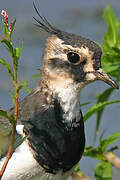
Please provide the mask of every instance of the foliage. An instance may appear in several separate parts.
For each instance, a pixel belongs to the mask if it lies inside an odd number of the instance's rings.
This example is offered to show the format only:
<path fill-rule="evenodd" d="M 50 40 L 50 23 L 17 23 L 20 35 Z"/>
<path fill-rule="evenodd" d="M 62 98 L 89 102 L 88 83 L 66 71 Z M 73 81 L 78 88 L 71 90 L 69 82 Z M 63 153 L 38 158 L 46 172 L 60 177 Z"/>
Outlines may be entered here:
<path fill-rule="evenodd" d="M 120 28 L 120 23 L 117 18 L 113 9 L 109 4 L 105 9 L 104 12 L 103 16 L 105 20 L 108 25 L 108 29 L 103 39 L 103 45 L 98 44 L 102 49 L 103 54 L 102 59 L 102 65 L 104 70 L 112 76 L 114 77 L 118 84 L 120 84 L 120 32 L 119 34 Z M 111 152 L 117 149 L 118 148 L 117 146 L 113 146 L 109 148 L 109 144 L 110 145 L 120 140 L 120 132 L 116 132 L 116 133 L 109 135 L 106 139 L 102 139 L 104 133 L 100 136 L 99 141 L 99 143 L 97 147 L 90 146 L 86 146 L 84 153 L 84 156 L 87 156 L 99 160 L 94 170 L 94 173 L 96 180 L 112 180 L 113 171 L 112 168 L 112 163 L 107 160 L 105 154 L 110 151 Z M 120 103 L 120 99 L 114 100 L 109 100 L 110 96 L 114 91 L 114 89 L 110 88 L 108 88 L 96 97 L 97 101 L 98 102 L 87 110 L 84 116 L 84 121 L 87 121 L 93 114 L 97 113 L 96 119 L 95 138 L 97 136 L 102 118 L 102 115 L 106 106 L 116 103 Z M 78 168 L 77 168 L 76 172 L 78 173 L 80 172 Z"/>
<path fill-rule="evenodd" d="M 108 29 L 105 35 L 104 34 L 102 50 L 103 52 L 102 61 L 102 65 L 106 72 L 107 72 L 114 77 L 118 81 L 120 81 L 120 32 L 119 34 L 120 27 L 120 23 L 116 16 L 114 11 L 112 7 L 110 5 L 105 8 L 103 16 L 105 20 L 108 25 Z"/>
<path fill-rule="evenodd" d="M 9 121 L 11 124 L 12 129 L 11 134 L 10 142 L 8 150 L 8 156 L 7 156 L 2 168 L 0 172 L 0 180 L 2 177 L 8 162 L 11 157 L 14 150 L 15 140 L 16 126 L 18 115 L 18 108 L 19 96 L 19 92 L 21 89 L 26 87 L 26 83 L 25 81 L 23 82 L 19 85 L 18 82 L 18 65 L 21 53 L 23 46 L 23 42 L 20 42 L 19 40 L 19 46 L 15 48 L 14 47 L 12 41 L 12 35 L 16 21 L 16 19 L 12 22 L 8 23 L 8 16 L 6 12 L 6 11 L 3 10 L 1 14 L 2 14 L 3 18 L 2 20 L 3 24 L 3 29 L 4 35 L 3 33 L 2 38 L 0 42 L 6 46 L 9 53 L 10 53 L 12 62 L 12 65 L 8 64 L 7 61 L 2 58 L 0 58 L 0 64 L 2 64 L 8 71 L 9 75 L 12 79 L 14 90 L 13 96 L 15 106 L 14 111 L 14 117 L 12 114 L 8 114 L 8 112 L 6 111 L 0 110 L 0 116 L 2 116 L 9 120 Z"/>
<path fill-rule="evenodd" d="M 96 166 L 95 171 L 94 170 L 95 174 L 96 180 L 112 180 L 112 167 L 111 163 L 103 161 L 99 162 Z"/>

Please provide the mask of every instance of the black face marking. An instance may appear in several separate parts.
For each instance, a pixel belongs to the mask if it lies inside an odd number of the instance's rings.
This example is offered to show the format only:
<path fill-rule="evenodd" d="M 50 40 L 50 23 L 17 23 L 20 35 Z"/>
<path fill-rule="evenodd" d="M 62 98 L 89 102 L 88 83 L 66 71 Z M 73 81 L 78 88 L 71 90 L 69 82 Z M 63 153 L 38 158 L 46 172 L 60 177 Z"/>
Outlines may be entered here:
<path fill-rule="evenodd" d="M 55 58 L 54 60 L 54 58 L 50 60 L 50 64 L 49 65 L 52 69 L 56 69 L 57 71 L 59 70 L 61 72 L 66 72 L 71 76 L 72 76 L 73 79 L 77 82 L 81 82 L 85 81 L 85 78 L 86 74 L 83 70 L 83 67 L 85 62 L 83 63 L 81 63 L 77 65 L 75 65 L 66 61 L 64 61 L 60 59 Z"/>
<path fill-rule="evenodd" d="M 80 64 L 82 66 L 84 66 L 86 64 L 87 60 L 88 59 L 84 59 Z"/>

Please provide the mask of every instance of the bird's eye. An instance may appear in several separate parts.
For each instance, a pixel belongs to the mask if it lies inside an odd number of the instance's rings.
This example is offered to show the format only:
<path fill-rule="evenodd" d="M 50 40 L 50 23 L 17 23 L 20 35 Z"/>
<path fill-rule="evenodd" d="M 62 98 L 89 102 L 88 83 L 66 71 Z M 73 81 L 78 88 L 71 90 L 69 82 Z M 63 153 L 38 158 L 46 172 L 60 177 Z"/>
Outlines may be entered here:
<path fill-rule="evenodd" d="M 80 56 L 78 54 L 73 52 L 69 52 L 67 55 L 69 61 L 74 64 L 78 63 L 80 60 Z"/>

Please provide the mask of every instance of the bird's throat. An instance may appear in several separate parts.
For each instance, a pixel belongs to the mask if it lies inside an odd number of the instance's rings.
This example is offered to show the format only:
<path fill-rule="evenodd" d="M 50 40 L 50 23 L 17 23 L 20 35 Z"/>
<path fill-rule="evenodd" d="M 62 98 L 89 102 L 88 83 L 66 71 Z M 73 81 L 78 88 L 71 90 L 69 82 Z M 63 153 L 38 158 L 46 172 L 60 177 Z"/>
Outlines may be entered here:
<path fill-rule="evenodd" d="M 79 99 L 80 93 L 78 89 L 71 85 L 70 86 L 58 88 L 54 89 L 55 94 L 57 101 L 58 103 L 59 101 L 59 108 L 62 109 L 62 113 L 61 116 L 62 116 L 61 118 L 64 123 L 73 128 L 74 127 L 80 126 L 79 125 L 81 117 L 80 108 L 80 104 Z"/>

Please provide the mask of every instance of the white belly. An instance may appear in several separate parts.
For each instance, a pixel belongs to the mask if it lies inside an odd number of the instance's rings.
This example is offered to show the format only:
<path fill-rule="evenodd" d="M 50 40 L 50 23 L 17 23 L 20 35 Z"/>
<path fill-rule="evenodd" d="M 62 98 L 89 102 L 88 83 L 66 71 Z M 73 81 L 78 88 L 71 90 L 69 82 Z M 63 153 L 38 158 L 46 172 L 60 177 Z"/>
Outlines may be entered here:
<path fill-rule="evenodd" d="M 7 166 L 6 170 L 3 176 L 2 180 L 21 180 L 25 179 L 23 180 L 31 179 L 31 177 L 40 172 L 40 168 L 36 161 L 34 159 L 31 152 L 30 151 L 27 145 L 26 146 L 26 142 L 23 142 L 16 150 L 13 154 L 12 157 L 9 162 Z M 5 159 L 4 157 L 1 162 L 0 160 L 0 169 Z"/>
<path fill-rule="evenodd" d="M 58 174 L 54 175 L 47 173 L 45 173 L 41 167 L 36 161 L 33 157 L 33 156 L 26 142 L 24 141 L 15 151 L 10 159 L 4 174 L 2 178 L 2 180 L 29 180 L 36 176 L 39 177 L 40 180 L 63 180 L 65 178 L 66 180 L 66 175 L 63 177 L 60 172 Z M 22 134 L 23 126 L 19 125 L 17 127 L 17 132 L 20 134 Z M 0 162 L 0 170 L 5 160 L 5 158 L 2 158 Z"/>

